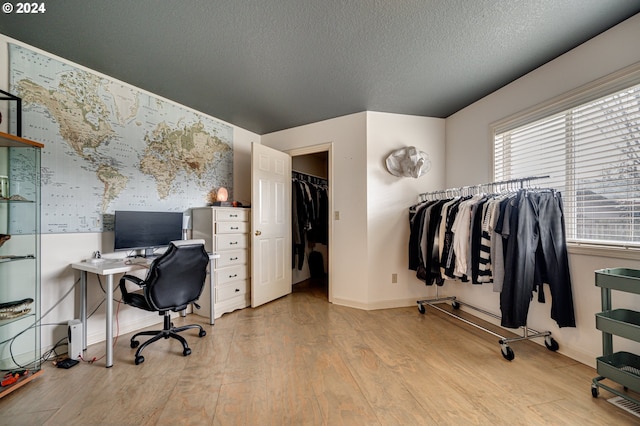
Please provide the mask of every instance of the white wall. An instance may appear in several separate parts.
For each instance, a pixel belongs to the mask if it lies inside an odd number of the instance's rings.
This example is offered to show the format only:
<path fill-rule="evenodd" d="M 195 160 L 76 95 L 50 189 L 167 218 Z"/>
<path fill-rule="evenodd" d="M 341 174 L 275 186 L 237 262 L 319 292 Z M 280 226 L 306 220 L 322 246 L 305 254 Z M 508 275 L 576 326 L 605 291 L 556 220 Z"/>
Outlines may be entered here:
<path fill-rule="evenodd" d="M 251 205 L 251 143 L 260 143 L 261 137 L 254 133 L 236 126 L 232 126 L 234 130 L 233 136 L 234 140 L 234 161 L 233 176 L 234 184 L 233 199 L 241 202 L 245 205 Z"/>
<path fill-rule="evenodd" d="M 367 212 L 366 187 L 366 113 L 359 113 L 350 115 L 268 134 L 261 137 L 262 144 L 283 151 L 299 148 L 331 143 L 333 152 L 333 175 L 328 177 L 333 189 L 333 212 L 329 212 L 333 225 L 333 240 L 330 240 L 329 254 L 330 258 L 330 278 L 333 287 L 331 297 L 333 302 L 349 306 L 364 307 L 367 293 L 367 233 L 366 216 Z M 333 220 L 335 211 L 339 212 L 340 220 Z"/>
<path fill-rule="evenodd" d="M 69 265 L 88 257 L 96 250 L 106 253 L 113 252 L 113 231 L 102 233 L 43 234 L 41 255 L 42 309 L 43 314 L 64 295 L 73 284 L 79 282 L 79 272 L 73 270 Z M 234 198 L 250 204 L 250 162 L 251 142 L 259 142 L 261 136 L 234 126 Z M 118 319 L 119 333 L 124 334 L 150 325 L 162 323 L 162 318 L 156 313 L 149 313 L 122 304 L 119 309 Z M 79 317 L 78 305 L 79 293 L 76 289 L 43 320 L 43 324 L 62 322 Z M 88 322 L 87 344 L 103 341 L 106 335 L 104 305 L 100 307 Z M 90 313 L 100 304 L 104 296 L 96 276 L 88 275 L 88 312 Z M 42 347 L 47 348 L 66 334 L 66 327 L 43 326 L 42 331 Z M 93 355 L 101 356 L 103 350 L 100 346 Z M 116 290 L 115 299 L 119 301 L 120 293 Z M 103 286 L 106 281 L 101 277 Z M 114 335 L 117 330 L 114 325 Z M 116 303 L 113 309 L 117 309 Z"/>
<path fill-rule="evenodd" d="M 492 181 L 492 143 L 489 127 L 491 123 L 541 103 L 639 61 L 640 53 L 636 43 L 640 38 L 640 15 L 637 15 L 528 74 L 446 119 L 446 187 L 452 187 Z M 533 300 L 528 318 L 530 327 L 540 330 L 550 330 L 560 345 L 560 351 L 590 365 L 595 365 L 595 357 L 601 355 L 601 335 L 595 328 L 594 314 L 600 311 L 600 291 L 594 285 L 594 269 L 617 266 L 640 267 L 640 256 L 632 256 L 629 260 L 612 253 L 579 254 L 577 250 L 570 250 L 570 261 L 577 328 L 558 328 L 550 318 L 550 302 L 542 305 Z M 498 294 L 492 293 L 490 286 L 476 286 L 449 282 L 444 288 L 451 294 L 499 314 Z M 623 305 L 638 307 L 640 298 L 614 294 L 614 301 Z M 614 349 L 633 348 L 635 352 L 640 352 L 637 344 L 614 340 Z"/>
<path fill-rule="evenodd" d="M 445 119 L 432 118 L 375 112 L 368 112 L 367 117 L 367 201 L 368 267 L 368 294 L 367 301 L 370 308 L 380 308 L 415 305 L 417 299 L 430 294 L 434 289 L 425 287 L 424 283 L 415 278 L 415 271 L 408 270 L 408 249 L 409 233 L 408 208 L 416 202 L 418 193 L 436 190 L 444 187 Z M 393 176 L 386 169 L 385 160 L 391 152 L 406 146 L 413 146 L 429 155 L 431 168 L 429 172 L 417 179 Z M 394 272 L 398 274 L 397 283 L 391 283 Z"/>
<path fill-rule="evenodd" d="M 66 335 L 66 326 L 48 325 L 61 322 L 66 324 L 69 319 L 78 318 L 78 288 L 73 289 L 67 297 L 61 299 L 79 280 L 79 273 L 71 269 L 70 264 L 91 256 L 94 251 L 99 250 L 104 253 L 113 252 L 113 232 L 99 233 L 53 234 L 42 234 L 41 267 L 42 299 L 41 313 L 54 309 L 42 319 L 42 345 L 45 350 Z M 234 181 L 233 198 L 249 205 L 251 199 L 250 170 L 251 142 L 260 142 L 260 135 L 232 125 L 233 129 L 234 155 Z M 141 310 L 122 305 L 119 310 L 117 326 L 121 335 L 143 327 L 162 322 L 162 317 L 154 313 L 146 313 Z M 105 340 L 104 306 L 100 306 L 89 320 L 88 327 L 88 344 Z M 90 313 L 99 305 L 104 296 L 95 276 L 90 276 L 88 288 L 89 293 L 88 312 Z M 23 45 L 46 54 L 45 52 L 0 34 L 0 57 L 7 57 L 7 44 L 10 42 Z M 5 91 L 8 87 L 8 67 L 0 67 L 0 87 Z M 94 352 L 87 355 L 100 357 L 104 352 L 103 347 L 97 347 Z M 117 290 L 114 298 L 121 298 Z M 114 325 L 114 333 L 118 330 Z"/>
<path fill-rule="evenodd" d="M 334 191 L 333 210 L 339 212 L 340 220 L 334 220 L 334 214 L 329 214 L 333 224 L 333 239 L 330 243 L 332 299 L 334 303 L 368 309 L 413 305 L 417 297 L 423 296 L 429 291 L 407 271 L 408 219 L 408 207 L 415 202 L 418 193 L 441 187 L 444 183 L 444 120 L 430 118 L 373 112 L 350 115 L 261 136 L 263 144 L 283 151 L 327 143 L 333 143 L 333 175 L 329 179 Z M 384 160 L 394 150 L 408 145 L 414 145 L 432 156 L 433 168 L 427 175 L 418 179 L 393 177 L 384 167 Z M 391 273 L 398 273 L 398 284 L 391 284 Z"/>

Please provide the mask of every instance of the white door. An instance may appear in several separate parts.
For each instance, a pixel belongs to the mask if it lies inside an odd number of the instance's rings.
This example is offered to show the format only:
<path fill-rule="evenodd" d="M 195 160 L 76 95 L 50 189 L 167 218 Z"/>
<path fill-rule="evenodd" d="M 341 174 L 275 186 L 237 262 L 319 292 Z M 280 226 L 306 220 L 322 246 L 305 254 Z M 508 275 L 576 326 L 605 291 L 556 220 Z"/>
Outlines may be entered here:
<path fill-rule="evenodd" d="M 251 239 L 251 306 L 256 307 L 283 296 L 291 293 L 291 156 L 260 144 L 252 143 L 252 164 Z"/>

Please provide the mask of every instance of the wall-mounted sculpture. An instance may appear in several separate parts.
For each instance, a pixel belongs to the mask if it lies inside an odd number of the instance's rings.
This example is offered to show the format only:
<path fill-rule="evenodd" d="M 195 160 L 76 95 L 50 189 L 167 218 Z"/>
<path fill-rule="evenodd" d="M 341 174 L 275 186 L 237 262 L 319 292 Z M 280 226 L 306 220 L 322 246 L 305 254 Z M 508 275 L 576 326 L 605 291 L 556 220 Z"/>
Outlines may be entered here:
<path fill-rule="evenodd" d="M 392 175 L 400 177 L 410 177 L 417 178 L 423 175 L 429 171 L 431 167 L 431 162 L 427 153 L 417 150 L 413 145 L 396 150 L 389 155 L 386 160 L 386 165 L 387 169 Z"/>

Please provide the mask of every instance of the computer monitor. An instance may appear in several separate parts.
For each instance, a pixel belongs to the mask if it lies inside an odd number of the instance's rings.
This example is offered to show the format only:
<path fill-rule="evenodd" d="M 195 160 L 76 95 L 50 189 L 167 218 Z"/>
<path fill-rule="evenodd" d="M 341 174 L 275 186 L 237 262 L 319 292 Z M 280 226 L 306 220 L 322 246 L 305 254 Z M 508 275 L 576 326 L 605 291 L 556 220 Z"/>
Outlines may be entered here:
<path fill-rule="evenodd" d="M 153 255 L 155 249 L 168 246 L 172 240 L 182 240 L 183 212 L 122 211 L 115 211 L 114 218 L 114 251 L 133 250 L 144 250 L 144 256 L 148 257 Z"/>

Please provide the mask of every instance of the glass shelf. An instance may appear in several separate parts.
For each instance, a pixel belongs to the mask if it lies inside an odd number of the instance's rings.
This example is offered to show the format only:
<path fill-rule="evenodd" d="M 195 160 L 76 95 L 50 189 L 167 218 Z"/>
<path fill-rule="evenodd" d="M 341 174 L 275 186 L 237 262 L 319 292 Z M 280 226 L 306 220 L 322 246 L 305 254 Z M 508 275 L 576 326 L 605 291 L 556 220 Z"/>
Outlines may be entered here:
<path fill-rule="evenodd" d="M 32 378 L 41 373 L 41 334 L 39 325 L 41 312 L 40 229 L 40 176 L 42 144 L 12 135 L 0 132 L 0 175 L 2 179 L 0 205 L 0 234 L 10 235 L 0 247 L 0 304 L 5 304 L 5 318 L 0 317 L 0 368 L 4 370 L 18 370 L 27 365 Z M 11 312 L 11 307 L 18 311 L 22 309 L 29 311 L 19 313 Z M 0 397 L 8 394 L 7 390 L 3 387 Z M 13 302 L 26 302 L 24 307 Z M 9 199 L 9 195 L 21 199 Z M 12 318 L 6 318 L 12 315 L 18 315 Z"/>

